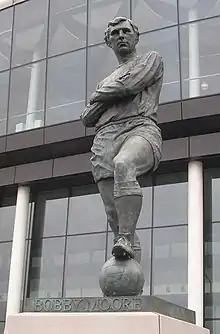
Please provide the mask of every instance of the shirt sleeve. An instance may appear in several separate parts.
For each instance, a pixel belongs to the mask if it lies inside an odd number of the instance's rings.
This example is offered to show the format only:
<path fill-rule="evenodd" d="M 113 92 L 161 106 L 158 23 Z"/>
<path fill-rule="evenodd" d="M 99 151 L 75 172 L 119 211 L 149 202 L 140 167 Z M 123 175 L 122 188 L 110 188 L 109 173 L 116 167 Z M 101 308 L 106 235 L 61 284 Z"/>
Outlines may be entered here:
<path fill-rule="evenodd" d="M 102 101 L 102 102 L 114 99 L 115 98 L 127 97 L 132 95 L 136 95 L 163 77 L 164 68 L 163 63 L 162 57 L 156 52 L 152 51 L 142 58 L 138 64 L 131 70 L 126 73 L 122 76 L 108 84 L 101 87 L 96 90 L 96 96 L 95 101 Z"/>
<path fill-rule="evenodd" d="M 82 113 L 80 118 L 85 127 L 94 127 L 103 113 L 107 110 L 107 106 L 100 102 L 95 102 L 95 103 L 91 105 L 89 103 L 87 106 L 83 112 Z"/>

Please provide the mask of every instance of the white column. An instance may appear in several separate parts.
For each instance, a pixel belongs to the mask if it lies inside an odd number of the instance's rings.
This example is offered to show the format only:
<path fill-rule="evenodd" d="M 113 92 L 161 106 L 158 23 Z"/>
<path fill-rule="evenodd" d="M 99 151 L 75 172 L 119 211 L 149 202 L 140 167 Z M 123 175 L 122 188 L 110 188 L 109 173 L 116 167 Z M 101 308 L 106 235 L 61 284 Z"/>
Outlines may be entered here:
<path fill-rule="evenodd" d="M 198 23 L 190 23 L 189 26 L 188 34 L 189 44 L 189 97 L 193 97 L 200 96 L 200 67 L 199 46 L 199 34 Z M 189 10 L 189 21 L 192 21 L 197 19 L 197 12 L 195 8 L 193 8 Z"/>
<path fill-rule="evenodd" d="M 203 255 L 203 166 L 202 162 L 198 161 L 190 161 L 188 168 L 188 308 L 196 312 L 196 324 L 199 326 L 203 326 Z"/>
<path fill-rule="evenodd" d="M 25 241 L 28 221 L 29 205 L 30 191 L 29 187 L 25 186 L 19 186 L 17 194 L 15 217 L 13 237 L 12 247 L 10 268 L 7 305 L 6 316 L 20 312 L 20 307 L 22 288 L 23 276 L 25 261 Z"/>
<path fill-rule="evenodd" d="M 40 64 L 41 63 L 37 62 L 31 65 L 31 69 L 30 82 L 29 89 L 28 104 L 27 108 L 26 125 L 26 130 L 35 128 L 34 127 L 35 121 L 35 115 L 37 104 L 38 93 L 40 76 Z M 39 59 L 39 55 L 37 51 L 35 51 L 33 57 L 33 62 Z"/>

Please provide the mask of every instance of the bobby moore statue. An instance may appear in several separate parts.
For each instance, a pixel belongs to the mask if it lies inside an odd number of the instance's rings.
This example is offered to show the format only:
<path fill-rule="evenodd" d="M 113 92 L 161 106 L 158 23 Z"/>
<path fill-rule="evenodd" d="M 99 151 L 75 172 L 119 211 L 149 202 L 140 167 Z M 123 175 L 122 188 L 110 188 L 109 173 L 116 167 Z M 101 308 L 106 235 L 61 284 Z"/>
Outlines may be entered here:
<path fill-rule="evenodd" d="M 89 103 L 81 116 L 83 124 L 87 127 L 96 127 L 96 132 L 92 148 L 93 155 L 91 159 L 93 177 L 98 186 L 100 194 L 104 204 L 108 222 L 114 234 L 114 242 L 112 253 L 115 258 L 135 258 L 140 261 L 140 242 L 135 232 L 142 205 L 142 190 L 136 178 L 142 174 L 156 170 L 159 164 L 161 157 L 162 138 L 160 129 L 157 125 L 157 113 L 160 93 L 162 86 L 164 68 L 162 58 L 158 53 L 153 51 L 141 56 L 136 53 L 136 46 L 139 40 L 139 32 L 137 26 L 129 19 L 122 17 L 117 17 L 109 23 L 105 35 L 105 42 L 115 52 L 119 65 L 114 72 L 98 84 L 96 91 L 92 94 Z"/>

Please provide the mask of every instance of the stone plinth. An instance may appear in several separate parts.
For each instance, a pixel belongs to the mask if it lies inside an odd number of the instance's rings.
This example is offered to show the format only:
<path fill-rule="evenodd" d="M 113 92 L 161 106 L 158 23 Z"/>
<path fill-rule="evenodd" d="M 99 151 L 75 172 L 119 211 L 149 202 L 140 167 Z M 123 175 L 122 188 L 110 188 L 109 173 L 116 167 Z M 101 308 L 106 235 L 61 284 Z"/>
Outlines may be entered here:
<path fill-rule="evenodd" d="M 41 333 L 54 334 L 70 334 L 74 333 L 81 334 L 112 334 L 116 333 L 137 334 L 145 334 L 143 333 L 158 334 L 209 334 L 209 330 L 197 326 L 193 324 L 155 313 L 145 312 L 110 313 L 104 312 L 106 313 L 23 313 L 16 315 L 9 316 L 7 320 L 4 334 L 37 334 Z"/>

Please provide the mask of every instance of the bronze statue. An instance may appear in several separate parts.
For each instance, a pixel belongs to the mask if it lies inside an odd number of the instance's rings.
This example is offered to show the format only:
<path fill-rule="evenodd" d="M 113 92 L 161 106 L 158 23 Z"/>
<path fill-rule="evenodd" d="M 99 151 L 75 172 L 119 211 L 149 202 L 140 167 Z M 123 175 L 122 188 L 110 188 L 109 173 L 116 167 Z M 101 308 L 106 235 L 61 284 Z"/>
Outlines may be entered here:
<path fill-rule="evenodd" d="M 93 155 L 91 159 L 94 179 L 97 184 L 104 204 L 108 222 L 114 234 L 114 245 L 112 251 L 113 256 L 117 259 L 124 258 L 136 258 L 139 262 L 138 253 L 140 256 L 140 242 L 135 232 L 142 205 L 142 190 L 136 178 L 145 173 L 149 173 L 156 170 L 160 162 L 162 141 L 161 132 L 157 124 L 157 113 L 160 93 L 162 87 L 164 68 L 161 56 L 156 52 L 152 51 L 142 56 L 137 54 L 136 47 L 139 40 L 139 32 L 137 26 L 129 19 L 122 17 L 117 17 L 109 23 L 105 35 L 105 42 L 114 52 L 118 60 L 119 64 L 115 71 L 102 81 L 98 85 L 81 117 L 83 124 L 87 127 L 95 127 L 96 131 L 92 148 Z"/>

